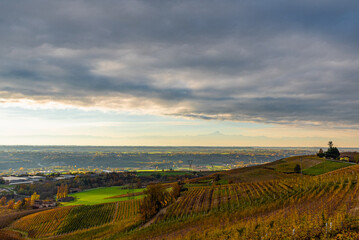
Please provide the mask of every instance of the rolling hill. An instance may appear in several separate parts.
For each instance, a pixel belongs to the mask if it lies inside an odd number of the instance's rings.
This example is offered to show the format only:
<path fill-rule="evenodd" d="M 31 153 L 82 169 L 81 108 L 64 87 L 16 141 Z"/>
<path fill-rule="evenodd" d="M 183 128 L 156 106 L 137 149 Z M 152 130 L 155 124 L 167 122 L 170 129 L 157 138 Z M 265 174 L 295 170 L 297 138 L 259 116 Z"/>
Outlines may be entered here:
<path fill-rule="evenodd" d="M 0 236 L 10 236 L 14 239 L 21 239 L 20 233 L 31 238 L 52 239 L 313 239 L 359 239 L 359 187 L 358 183 L 359 165 L 329 161 L 313 156 L 302 156 L 283 159 L 267 164 L 227 171 L 197 179 L 190 180 L 184 185 L 186 189 L 177 200 L 161 211 L 149 224 L 143 225 L 138 209 L 141 200 L 134 200 L 100 204 L 63 207 L 36 213 L 23 217 L 15 221 L 7 228 L 1 231 Z M 294 168 L 297 164 L 301 165 L 303 174 L 295 173 Z"/>

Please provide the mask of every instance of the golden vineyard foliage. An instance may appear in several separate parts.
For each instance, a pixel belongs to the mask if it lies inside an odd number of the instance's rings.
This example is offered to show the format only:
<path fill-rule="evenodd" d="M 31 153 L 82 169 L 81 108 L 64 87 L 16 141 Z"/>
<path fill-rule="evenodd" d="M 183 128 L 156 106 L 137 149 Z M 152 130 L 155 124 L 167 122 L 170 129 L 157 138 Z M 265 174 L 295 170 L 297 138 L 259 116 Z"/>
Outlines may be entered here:
<path fill-rule="evenodd" d="M 24 217 L 17 221 L 12 224 L 12 228 L 26 232 L 28 232 L 29 237 L 38 237 L 51 236 L 57 228 L 66 217 L 72 208 L 73 207 L 64 207 L 37 213 Z"/>
<path fill-rule="evenodd" d="M 28 233 L 30 237 L 60 239 L 150 239 L 261 239 L 265 240 L 274 239 L 358 239 L 359 219 L 359 186 L 358 182 L 359 172 L 359 164 L 314 177 L 297 175 L 289 178 L 265 181 L 208 186 L 191 187 L 176 200 L 168 189 L 163 186 L 150 186 L 146 191 L 147 200 L 135 200 L 94 205 L 90 206 L 77 206 L 69 208 L 59 208 L 30 215 L 17 220 L 11 227 Z M 140 217 L 147 201 L 153 201 L 157 205 L 150 205 L 157 211 L 162 208 L 166 208 L 163 212 L 150 227 L 140 227 Z"/>
<path fill-rule="evenodd" d="M 139 218 L 139 210 L 140 200 L 128 200 L 130 201 L 125 201 L 86 206 L 76 206 L 62 207 L 41 212 L 29 215 L 14 222 L 11 226 L 11 228 L 22 231 L 27 232 L 29 237 L 38 238 L 61 235 L 71 233 L 77 231 L 95 228 L 107 224 L 115 223 L 119 224 L 123 221 L 137 223 Z"/>
<path fill-rule="evenodd" d="M 123 239 L 265 239 L 347 239 L 343 237 L 355 236 L 359 227 L 356 210 L 358 205 L 359 191 L 358 179 L 359 173 L 359 166 L 353 166 L 316 177 L 299 177 L 287 179 L 225 185 L 214 187 L 193 187 L 178 201 L 169 207 L 165 216 L 162 220 L 158 221 L 155 228 L 139 231 L 123 236 Z"/>

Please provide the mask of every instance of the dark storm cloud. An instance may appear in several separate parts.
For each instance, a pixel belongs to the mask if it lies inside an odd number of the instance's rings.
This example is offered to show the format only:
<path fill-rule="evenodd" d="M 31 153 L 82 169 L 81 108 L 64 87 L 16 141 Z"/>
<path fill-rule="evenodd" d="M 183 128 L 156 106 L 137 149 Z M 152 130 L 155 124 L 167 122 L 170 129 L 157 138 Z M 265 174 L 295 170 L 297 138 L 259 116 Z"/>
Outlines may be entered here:
<path fill-rule="evenodd" d="M 294 123 L 319 124 L 324 123 L 359 124 L 359 78 L 359 30 L 358 1 L 164 1 L 0 1 L 0 99 L 24 98 L 45 101 L 55 101 L 90 106 L 94 104 L 114 108 L 160 108 L 164 114 L 205 119 L 219 119 L 245 121 L 260 121 L 272 123 Z M 123 105 L 126 99 L 131 99 L 131 104 Z"/>

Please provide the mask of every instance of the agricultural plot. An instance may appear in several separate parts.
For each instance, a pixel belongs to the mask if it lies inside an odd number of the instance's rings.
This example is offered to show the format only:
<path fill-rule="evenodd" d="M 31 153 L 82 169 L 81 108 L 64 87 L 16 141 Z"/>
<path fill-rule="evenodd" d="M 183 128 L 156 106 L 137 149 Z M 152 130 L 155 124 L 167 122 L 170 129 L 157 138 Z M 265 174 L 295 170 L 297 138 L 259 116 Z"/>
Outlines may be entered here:
<path fill-rule="evenodd" d="M 34 238 L 46 236 L 50 236 L 57 228 L 60 224 L 67 216 L 70 211 L 71 211 L 72 207 L 64 207 L 62 208 L 58 208 L 34 214 L 24 217 L 18 221 L 15 222 L 12 226 L 12 228 L 23 231 L 28 233 L 29 237 L 34 237 Z"/>
<path fill-rule="evenodd" d="M 342 168 L 347 167 L 352 165 L 354 164 L 346 162 L 342 162 L 328 161 L 328 160 L 321 163 L 310 168 L 306 169 L 303 170 L 303 173 L 309 175 L 318 175 L 326 173 L 332 171 Z"/>
<path fill-rule="evenodd" d="M 12 228 L 28 232 L 29 237 L 42 238 L 46 237 L 66 239 L 88 239 L 92 237 L 102 239 L 218 239 L 359 239 L 357 231 L 359 227 L 358 209 L 359 203 L 359 164 L 350 167 L 342 168 L 317 176 L 294 174 L 289 178 L 252 182 L 206 186 L 197 185 L 192 183 L 188 184 L 188 191 L 183 192 L 179 199 L 170 205 L 151 227 L 137 229 L 133 231 L 127 231 L 139 223 L 139 208 L 141 200 L 122 201 L 92 205 L 73 206 L 55 209 L 30 215 L 22 218 L 13 224 Z M 347 231 L 355 235 L 344 235 Z"/>
<path fill-rule="evenodd" d="M 87 205 L 63 207 L 31 215 L 20 219 L 13 223 L 11 227 L 14 229 L 23 231 L 28 233 L 29 237 L 36 237 L 34 238 L 53 236 L 65 234 L 84 229 L 89 229 L 111 223 L 124 221 L 127 223 L 132 221 L 135 222 L 138 220 L 138 211 L 141 200 L 131 200 L 129 201 L 125 201 L 92 205 Z"/>
<path fill-rule="evenodd" d="M 250 207 L 255 207 L 279 201 L 284 201 L 289 200 L 293 202 L 311 199 L 316 196 L 320 196 L 327 192 L 331 192 L 349 184 L 356 184 L 356 180 L 349 183 L 344 179 L 343 174 L 349 174 L 345 171 L 352 171 L 349 176 L 352 177 L 355 172 L 354 170 L 339 169 L 331 174 L 320 176 L 313 178 L 305 176 L 296 178 L 258 182 L 230 184 L 211 187 L 191 187 L 185 195 L 175 203 L 170 206 L 166 213 L 164 219 L 175 219 L 199 214 L 203 214 L 215 211 L 238 210 L 244 209 Z"/>
<path fill-rule="evenodd" d="M 234 209 L 243 208 L 249 204 L 257 202 L 271 201 L 291 192 L 290 187 L 285 183 L 277 181 L 267 181 L 269 182 L 255 183 L 229 184 L 216 187 L 194 187 L 189 189 L 189 190 L 183 198 L 170 206 L 166 214 L 166 218 L 181 217 L 197 213 L 207 213 L 210 211 L 226 209 Z"/>
<path fill-rule="evenodd" d="M 145 189 L 124 189 L 120 187 L 115 186 L 113 187 L 97 188 L 77 193 L 71 194 L 68 195 L 71 196 L 75 198 L 75 201 L 63 203 L 64 206 L 79 205 L 92 205 L 104 203 L 108 203 L 116 201 L 122 201 L 142 198 L 143 196 L 139 195 L 131 197 L 129 193 L 135 193 L 135 194 L 143 191 Z M 116 196 L 120 196 L 127 195 L 126 197 L 115 198 Z"/>
<path fill-rule="evenodd" d="M 174 204 L 169 207 L 164 218 L 160 220 L 150 229 L 135 232 L 131 235 L 120 235 L 125 239 L 241 239 L 359 239 L 358 226 L 358 210 L 359 186 L 358 182 L 359 174 L 359 165 L 354 165 L 348 168 L 344 168 L 318 176 L 311 177 L 307 176 L 271 181 L 266 181 L 247 184 L 235 184 L 212 187 L 193 187 Z"/>
<path fill-rule="evenodd" d="M 25 216 L 28 215 L 38 212 L 43 211 L 43 209 L 31 209 L 33 210 L 18 211 L 14 210 L 8 211 L 4 211 L 0 212 L 1 217 L 0 220 L 0 229 L 9 226 L 12 222 Z"/>

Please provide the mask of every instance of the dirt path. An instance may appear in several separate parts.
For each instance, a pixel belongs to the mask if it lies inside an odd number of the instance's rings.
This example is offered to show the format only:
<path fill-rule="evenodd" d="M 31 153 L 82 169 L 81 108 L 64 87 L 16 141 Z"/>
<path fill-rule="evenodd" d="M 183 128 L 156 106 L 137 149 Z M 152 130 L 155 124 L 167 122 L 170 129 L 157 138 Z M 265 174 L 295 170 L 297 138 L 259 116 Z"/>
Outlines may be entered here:
<path fill-rule="evenodd" d="M 154 223 L 162 216 L 166 214 L 168 208 L 173 204 L 175 204 L 173 203 L 167 206 L 168 207 L 163 208 L 152 218 L 141 227 L 139 228 L 142 229 L 148 227 Z M 178 202 L 183 197 L 179 197 L 176 201 L 175 203 Z"/>
<path fill-rule="evenodd" d="M 142 229 L 148 227 L 154 223 L 155 223 L 158 218 L 166 213 L 167 209 L 170 206 L 168 206 L 162 209 L 151 219 L 143 225 L 140 229 Z"/>

